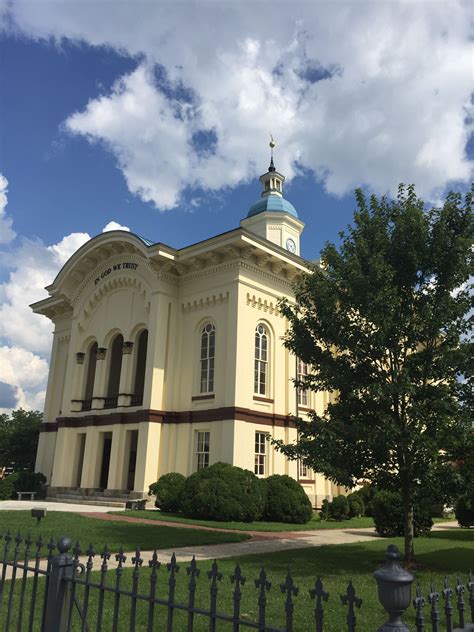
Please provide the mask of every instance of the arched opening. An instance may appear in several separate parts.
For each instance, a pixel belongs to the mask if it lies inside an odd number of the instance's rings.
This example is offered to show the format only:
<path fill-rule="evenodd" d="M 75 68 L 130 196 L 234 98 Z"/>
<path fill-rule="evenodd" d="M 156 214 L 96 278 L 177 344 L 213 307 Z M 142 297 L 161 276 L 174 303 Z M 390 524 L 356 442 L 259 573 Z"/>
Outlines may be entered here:
<path fill-rule="evenodd" d="M 87 355 L 86 376 L 82 405 L 82 411 L 86 411 L 91 410 L 92 401 L 95 377 L 96 370 L 97 356 L 98 343 L 94 342 L 91 346 Z"/>
<path fill-rule="evenodd" d="M 143 400 L 145 377 L 146 362 L 147 354 L 148 330 L 143 330 L 138 336 L 136 344 L 136 360 L 134 384 L 131 405 L 140 406 L 143 404 Z"/>
<path fill-rule="evenodd" d="M 112 408 L 117 407 L 120 382 L 122 359 L 123 337 L 120 333 L 113 340 L 110 351 L 109 378 L 107 388 L 107 392 L 104 404 L 104 408 Z"/>

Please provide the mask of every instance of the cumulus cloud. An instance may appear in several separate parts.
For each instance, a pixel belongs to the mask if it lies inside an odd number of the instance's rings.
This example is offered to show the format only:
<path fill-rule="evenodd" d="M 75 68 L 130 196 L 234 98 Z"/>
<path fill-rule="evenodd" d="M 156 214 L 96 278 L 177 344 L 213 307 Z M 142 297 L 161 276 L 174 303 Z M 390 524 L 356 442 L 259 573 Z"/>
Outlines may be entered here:
<path fill-rule="evenodd" d="M 0 402 L 0 406 L 2 410 L 21 407 L 27 409 L 43 409 L 45 392 L 48 370 L 48 364 L 46 360 L 31 352 L 16 346 L 0 346 L 0 382 L 4 385 L 1 392 L 5 392 L 5 384 L 10 387 L 8 401 Z M 14 397 L 15 403 L 11 402 Z"/>
<path fill-rule="evenodd" d="M 115 230 L 121 230 L 130 232 L 130 228 L 126 226 L 122 225 L 117 222 L 113 221 L 110 221 L 102 230 L 102 232 L 107 232 Z"/>
<path fill-rule="evenodd" d="M 289 178 L 302 171 L 313 173 L 333 195 L 341 195 L 363 184 L 378 192 L 395 192 L 399 181 L 416 182 L 419 193 L 434 200 L 448 184 L 468 181 L 474 172 L 464 150 L 473 128 L 470 4 L 464 1 L 367 3 L 321 2 L 316 7 L 309 2 L 259 3 L 259 19 L 246 3 L 177 3 L 121 2 L 112 9 L 107 0 L 85 5 L 76 2 L 34 3 L 17 0 L 8 12 L 9 23 L 30 37 L 74 40 L 96 46 L 106 45 L 138 59 L 136 70 L 118 79 L 110 92 L 91 99 L 85 108 L 70 115 L 64 125 L 69 132 L 102 144 L 114 154 L 131 191 L 163 210 L 175 207 L 187 189 L 222 190 L 253 178 L 267 166 L 269 129 L 278 140 L 277 167 Z"/>
<path fill-rule="evenodd" d="M 51 349 L 53 325 L 49 319 L 33 313 L 29 305 L 46 297 L 45 286 L 50 285 L 62 267 L 74 252 L 91 238 L 88 233 L 72 233 L 62 238 L 57 244 L 46 245 L 39 241 L 22 239 L 17 247 L 9 251 L 8 260 L 12 267 L 6 281 L 0 285 L 0 382 L 10 386 L 10 391 L 0 390 L 9 402 L 14 394 L 16 403 L 12 408 L 21 406 L 25 408 L 42 408 L 44 403 L 49 354 Z M 128 229 L 112 220 L 103 230 Z M 0 410 L 6 408 L 0 400 Z"/>
<path fill-rule="evenodd" d="M 7 205 L 8 181 L 3 174 L 0 173 L 0 244 L 4 244 L 8 243 L 14 239 L 16 235 L 15 231 L 12 228 L 12 219 L 6 215 L 5 210 Z"/>

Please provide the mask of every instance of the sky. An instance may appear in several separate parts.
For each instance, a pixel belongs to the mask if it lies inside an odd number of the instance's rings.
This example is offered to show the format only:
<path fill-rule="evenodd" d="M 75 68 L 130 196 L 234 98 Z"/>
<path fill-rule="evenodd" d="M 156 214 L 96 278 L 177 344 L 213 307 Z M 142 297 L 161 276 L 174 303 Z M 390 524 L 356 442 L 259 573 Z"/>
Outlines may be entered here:
<path fill-rule="evenodd" d="M 314 260 L 327 240 L 334 241 L 352 219 L 356 186 L 378 195 L 395 196 L 399 182 L 413 183 L 428 205 L 438 204 L 448 190 L 466 191 L 473 178 L 474 150 L 473 43 L 474 10 L 469 2 L 445 0 L 290 2 L 269 1 L 107 0 L 0 0 L 0 410 L 43 408 L 53 327 L 45 317 L 32 314 L 29 304 L 47 296 L 44 288 L 79 246 L 102 231 L 125 228 L 147 238 L 179 248 L 238 226 L 260 194 L 259 176 L 268 169 L 270 131 L 276 139 L 275 165 L 286 176 L 285 193 L 306 225 L 301 242 L 302 256 Z"/>

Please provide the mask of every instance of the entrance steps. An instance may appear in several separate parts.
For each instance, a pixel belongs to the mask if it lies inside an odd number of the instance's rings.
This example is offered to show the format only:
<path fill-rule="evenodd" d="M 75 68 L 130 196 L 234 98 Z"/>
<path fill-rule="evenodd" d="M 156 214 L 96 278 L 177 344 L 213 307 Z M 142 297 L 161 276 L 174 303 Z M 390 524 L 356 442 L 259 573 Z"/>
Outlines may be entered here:
<path fill-rule="evenodd" d="M 126 503 L 131 499 L 127 498 L 119 498 L 92 496 L 81 496 L 73 494 L 56 494 L 55 496 L 47 497 L 45 501 L 72 504 L 77 504 L 95 506 L 106 506 L 117 509 L 126 509 Z"/>

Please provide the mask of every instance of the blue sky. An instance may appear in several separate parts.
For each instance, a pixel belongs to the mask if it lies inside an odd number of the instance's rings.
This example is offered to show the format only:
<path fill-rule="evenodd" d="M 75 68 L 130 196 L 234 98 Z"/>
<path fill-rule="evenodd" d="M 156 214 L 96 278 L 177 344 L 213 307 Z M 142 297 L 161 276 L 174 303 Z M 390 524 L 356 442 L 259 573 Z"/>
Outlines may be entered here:
<path fill-rule="evenodd" d="M 147 238 L 180 247 L 236 227 L 260 193 L 258 177 L 268 167 L 270 130 L 277 140 L 276 167 L 288 177 L 284 192 L 306 224 L 302 240 L 302 256 L 316 259 L 325 240 L 337 240 L 337 233 L 351 221 L 354 208 L 353 189 L 357 186 L 378 194 L 394 195 L 399 182 L 414 182 L 427 203 L 437 203 L 448 189 L 465 190 L 473 176 L 472 35 L 467 1 L 374 3 L 361 1 L 324 3 L 257 2 L 258 10 L 247 3 L 187 2 L 172 3 L 84 1 L 37 2 L 0 0 L 1 103 L 0 107 L 0 410 L 17 405 L 42 408 L 51 339 L 51 324 L 30 312 L 28 304 L 45 296 L 43 289 L 78 246 L 107 227 L 124 226 Z"/>

